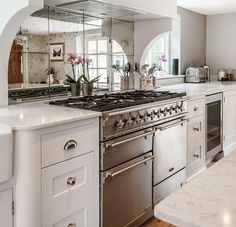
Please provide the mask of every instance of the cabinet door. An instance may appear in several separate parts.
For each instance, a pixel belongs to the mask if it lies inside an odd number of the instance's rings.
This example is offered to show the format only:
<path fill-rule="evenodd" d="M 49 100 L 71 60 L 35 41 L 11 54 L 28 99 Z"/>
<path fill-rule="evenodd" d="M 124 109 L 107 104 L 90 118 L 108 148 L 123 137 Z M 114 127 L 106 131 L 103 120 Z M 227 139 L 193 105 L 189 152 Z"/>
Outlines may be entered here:
<path fill-rule="evenodd" d="M 196 173 L 201 167 L 203 167 L 205 157 L 204 134 L 205 133 L 204 126 L 204 116 L 200 116 L 198 117 L 192 118 L 188 123 L 188 140 L 187 151 L 188 149 L 187 156 L 187 176 L 189 177 Z"/>
<path fill-rule="evenodd" d="M 0 192 L 0 226 L 7 227 L 13 227 L 13 223 L 12 208 L 12 189 L 7 190 L 2 192 Z"/>
<path fill-rule="evenodd" d="M 95 227 L 99 225 L 96 222 L 96 212 L 95 208 L 98 201 L 95 194 L 96 191 L 94 173 L 94 153 L 89 153 L 79 157 L 51 166 L 42 170 L 42 206 L 43 218 L 42 216 L 43 227 L 61 227 L 65 226 L 74 227 Z"/>
<path fill-rule="evenodd" d="M 224 93 L 223 112 L 223 149 L 225 153 L 226 154 L 230 152 L 236 148 L 236 124 L 234 123 L 236 118 L 236 91 L 229 91 Z"/>

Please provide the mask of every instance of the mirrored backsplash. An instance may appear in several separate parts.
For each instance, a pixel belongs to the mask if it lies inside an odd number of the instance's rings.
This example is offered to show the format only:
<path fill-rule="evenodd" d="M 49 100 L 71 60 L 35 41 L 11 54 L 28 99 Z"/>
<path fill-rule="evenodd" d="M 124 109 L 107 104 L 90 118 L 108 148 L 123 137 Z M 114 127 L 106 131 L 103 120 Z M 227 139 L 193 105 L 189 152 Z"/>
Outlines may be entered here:
<path fill-rule="evenodd" d="M 66 75 L 73 76 L 74 74 L 77 80 L 80 75 L 84 74 L 91 79 L 101 76 L 98 81 L 93 86 L 99 89 L 103 88 L 111 90 L 121 90 L 121 85 L 122 71 L 114 70 L 113 65 L 117 65 L 122 68 L 129 63 L 132 69 L 134 62 L 134 26 L 133 22 L 107 18 L 94 17 L 71 12 L 64 11 L 63 10 L 45 6 L 43 9 L 35 13 L 26 19 L 20 28 L 13 43 L 9 61 L 9 73 L 8 77 L 9 83 L 9 90 L 22 89 L 28 89 L 38 87 L 48 87 L 52 86 L 69 87 L 66 84 Z M 81 59 L 87 59 L 89 63 L 85 73 L 81 64 L 77 64 L 73 68 L 67 58 L 72 56 Z M 129 88 L 133 89 L 133 76 L 131 71 L 129 74 Z"/>

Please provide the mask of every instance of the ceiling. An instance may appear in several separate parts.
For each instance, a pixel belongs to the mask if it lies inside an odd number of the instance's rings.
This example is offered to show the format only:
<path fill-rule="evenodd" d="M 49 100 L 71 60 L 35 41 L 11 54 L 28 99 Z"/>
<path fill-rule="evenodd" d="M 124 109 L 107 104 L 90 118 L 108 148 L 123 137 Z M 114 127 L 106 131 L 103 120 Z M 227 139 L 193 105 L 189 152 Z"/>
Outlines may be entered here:
<path fill-rule="evenodd" d="M 236 12 L 236 0 L 177 0 L 177 5 L 184 8 L 203 14 L 208 15 L 222 14 Z"/>

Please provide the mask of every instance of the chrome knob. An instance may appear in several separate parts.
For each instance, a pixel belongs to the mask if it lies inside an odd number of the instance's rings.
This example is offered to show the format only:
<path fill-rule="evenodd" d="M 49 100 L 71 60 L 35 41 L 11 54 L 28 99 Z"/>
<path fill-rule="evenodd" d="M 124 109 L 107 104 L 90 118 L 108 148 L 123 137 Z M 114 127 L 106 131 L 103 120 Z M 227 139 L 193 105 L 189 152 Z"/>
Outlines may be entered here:
<path fill-rule="evenodd" d="M 117 124 L 117 127 L 121 129 L 122 127 L 123 129 L 123 127 L 125 123 L 124 124 L 123 120 L 119 120 Z"/>
<path fill-rule="evenodd" d="M 197 158 L 201 157 L 197 154 L 192 155 L 196 158 Z"/>
<path fill-rule="evenodd" d="M 76 183 L 76 178 L 74 177 L 69 177 L 67 180 L 67 185 L 72 186 L 74 186 Z"/>
<path fill-rule="evenodd" d="M 128 124 L 130 127 L 132 125 L 134 121 L 130 118 L 132 117 L 128 118 L 127 122 L 125 123 Z"/>

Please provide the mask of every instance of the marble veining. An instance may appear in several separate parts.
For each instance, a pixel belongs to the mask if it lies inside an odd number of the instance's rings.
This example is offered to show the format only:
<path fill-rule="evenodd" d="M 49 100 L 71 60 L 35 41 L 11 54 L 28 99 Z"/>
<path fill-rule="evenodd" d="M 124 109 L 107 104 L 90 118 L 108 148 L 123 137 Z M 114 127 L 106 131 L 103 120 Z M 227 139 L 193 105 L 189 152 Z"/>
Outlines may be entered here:
<path fill-rule="evenodd" d="M 236 151 L 235 151 L 211 167 L 200 174 L 175 193 L 171 194 L 170 196 L 158 204 L 155 208 L 155 216 L 160 219 L 176 226 L 183 227 L 236 227 L 236 180 L 235 182 L 236 174 Z"/>
<path fill-rule="evenodd" d="M 11 105 L 7 107 L 0 107 L 0 125 L 8 127 L 12 130 L 29 130 L 42 128 L 50 126 L 54 126 L 59 124 L 68 123 L 79 120 L 87 119 L 100 116 L 100 113 L 98 112 L 86 110 L 55 106 L 40 102 L 30 103 L 14 105 Z"/>

